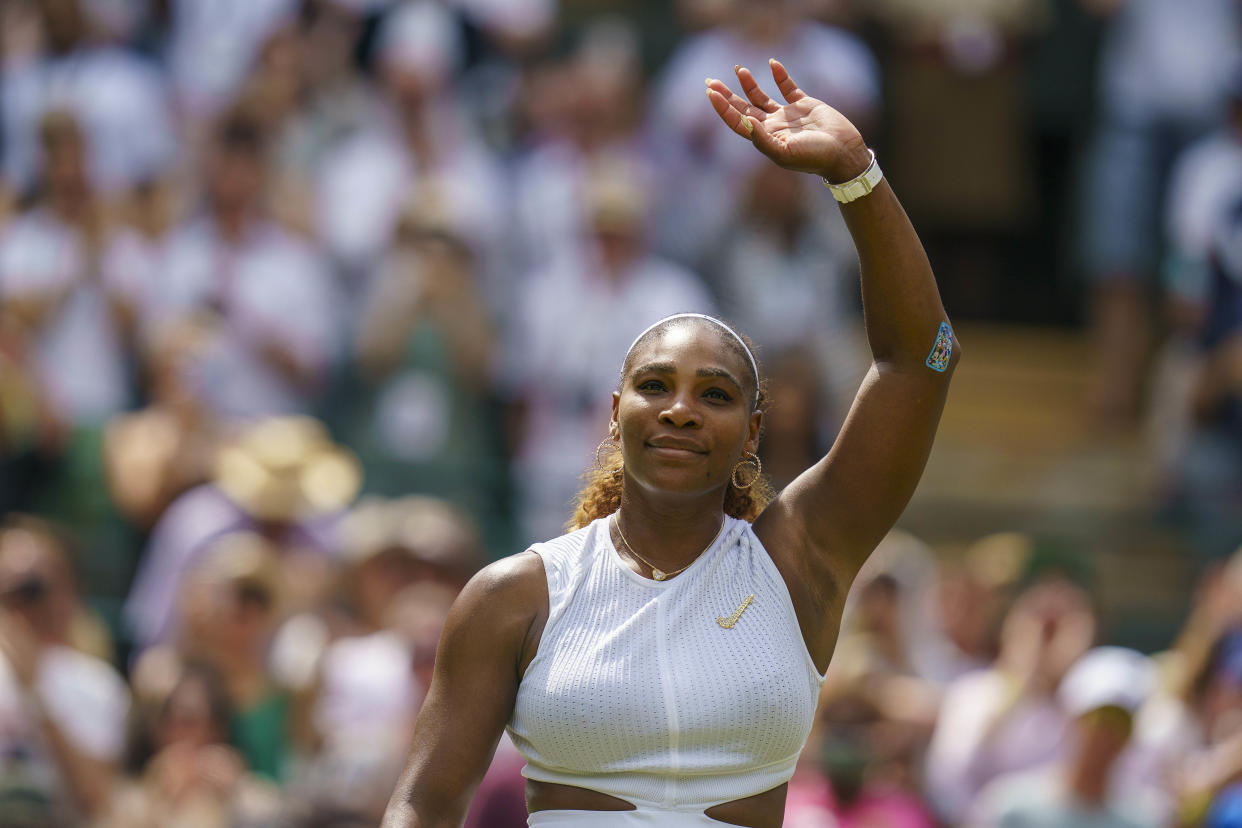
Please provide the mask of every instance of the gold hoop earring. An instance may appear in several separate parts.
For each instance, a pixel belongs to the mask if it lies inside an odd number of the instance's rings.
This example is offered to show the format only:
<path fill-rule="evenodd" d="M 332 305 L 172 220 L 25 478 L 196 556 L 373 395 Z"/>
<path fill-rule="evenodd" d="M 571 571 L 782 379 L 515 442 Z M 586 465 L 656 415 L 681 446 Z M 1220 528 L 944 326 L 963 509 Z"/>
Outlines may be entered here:
<path fill-rule="evenodd" d="M 595 466 L 602 469 L 604 465 L 601 461 L 600 456 L 605 447 L 605 445 L 611 443 L 613 446 L 617 446 L 616 438 L 611 434 L 599 443 L 595 451 Z"/>
<path fill-rule="evenodd" d="M 744 452 L 743 459 L 736 464 L 731 475 L 731 481 L 734 487 L 740 490 L 750 489 L 762 476 L 762 465 L 759 457 L 755 454 L 748 452 Z M 738 472 L 741 466 L 753 464 L 755 468 L 755 473 L 748 482 L 744 485 L 738 482 Z"/>

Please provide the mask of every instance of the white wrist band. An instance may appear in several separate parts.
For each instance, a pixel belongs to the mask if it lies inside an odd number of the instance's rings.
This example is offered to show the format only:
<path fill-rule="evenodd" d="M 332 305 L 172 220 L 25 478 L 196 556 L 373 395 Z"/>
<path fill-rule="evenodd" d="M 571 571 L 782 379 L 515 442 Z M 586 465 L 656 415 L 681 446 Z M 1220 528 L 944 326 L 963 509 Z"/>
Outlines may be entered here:
<path fill-rule="evenodd" d="M 824 184 L 831 192 L 835 200 L 841 203 L 849 203 L 869 194 L 883 179 L 883 173 L 878 163 L 874 150 L 869 150 L 872 159 L 866 169 L 856 177 L 843 183 L 835 184 L 823 178 Z"/>

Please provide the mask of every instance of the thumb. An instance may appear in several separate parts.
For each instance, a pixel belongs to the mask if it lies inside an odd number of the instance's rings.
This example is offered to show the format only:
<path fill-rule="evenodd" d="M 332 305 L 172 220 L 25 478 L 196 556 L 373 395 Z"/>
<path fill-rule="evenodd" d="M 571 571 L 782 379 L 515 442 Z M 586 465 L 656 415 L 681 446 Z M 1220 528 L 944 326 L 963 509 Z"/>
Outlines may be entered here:
<path fill-rule="evenodd" d="M 743 124 L 752 142 L 763 154 L 771 156 L 776 148 L 773 138 L 760 120 L 750 116 L 743 116 Z"/>

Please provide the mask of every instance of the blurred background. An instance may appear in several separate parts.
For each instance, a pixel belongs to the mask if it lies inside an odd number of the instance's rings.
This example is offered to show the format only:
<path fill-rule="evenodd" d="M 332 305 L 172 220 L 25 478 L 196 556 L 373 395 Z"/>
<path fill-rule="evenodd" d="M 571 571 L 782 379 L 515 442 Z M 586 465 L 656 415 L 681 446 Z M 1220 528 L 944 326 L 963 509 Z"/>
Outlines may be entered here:
<path fill-rule="evenodd" d="M 927 473 L 906 514 L 861 575 L 788 808 L 788 826 L 1242 825 L 1242 385 L 1242 2 L 1218 0 L 4 0 L 0 23 L 0 826 L 374 826 L 394 785 L 451 599 L 478 566 L 558 533 L 602 437 L 622 355 L 636 332 L 671 311 L 717 312 L 755 340 L 774 398 L 760 455 L 779 487 L 828 449 L 867 364 L 854 251 L 834 203 L 817 179 L 779 171 L 716 121 L 701 84 L 779 56 L 802 87 L 859 123 L 923 238 L 968 357 L 959 370 Z M 469 818 L 471 826 L 525 825 L 520 760 L 504 740 Z"/>

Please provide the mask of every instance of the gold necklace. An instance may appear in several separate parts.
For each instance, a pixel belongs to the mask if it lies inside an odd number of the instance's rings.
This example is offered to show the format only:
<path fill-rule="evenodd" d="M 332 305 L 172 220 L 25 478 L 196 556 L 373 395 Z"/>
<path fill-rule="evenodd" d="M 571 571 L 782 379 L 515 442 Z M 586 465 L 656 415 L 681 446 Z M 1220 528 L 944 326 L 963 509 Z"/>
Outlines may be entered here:
<path fill-rule="evenodd" d="M 720 527 L 711 542 L 684 566 L 671 572 L 666 572 L 654 565 L 636 552 L 625 537 L 619 523 L 619 512 L 613 515 L 613 522 L 623 543 L 630 555 L 649 567 L 652 573 L 652 578 L 657 581 L 663 581 L 682 572 L 695 562 L 704 553 L 713 546 L 723 532 L 726 521 L 722 520 Z"/>

